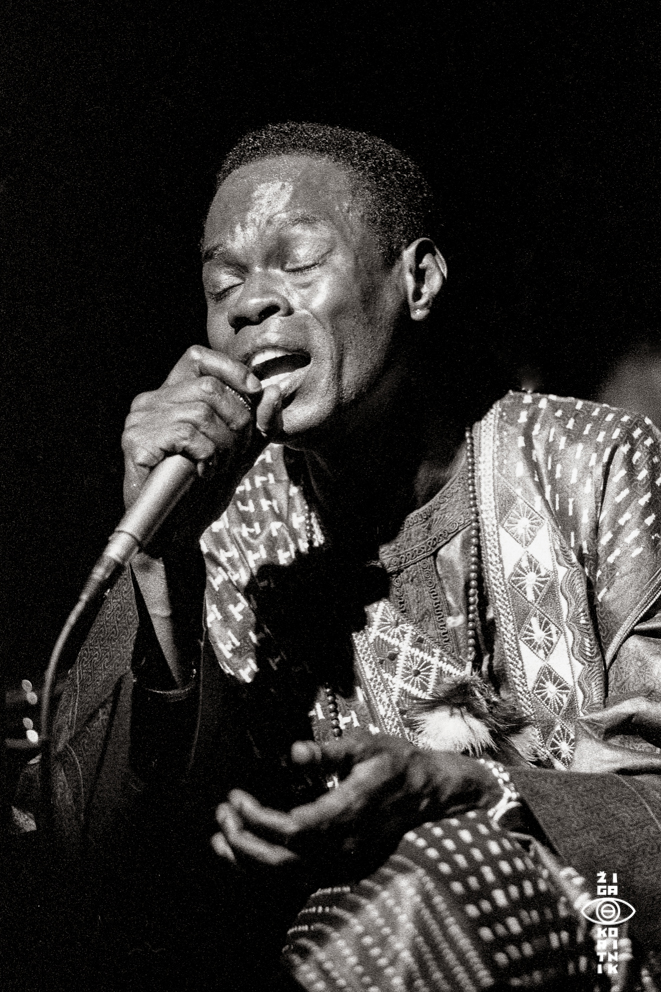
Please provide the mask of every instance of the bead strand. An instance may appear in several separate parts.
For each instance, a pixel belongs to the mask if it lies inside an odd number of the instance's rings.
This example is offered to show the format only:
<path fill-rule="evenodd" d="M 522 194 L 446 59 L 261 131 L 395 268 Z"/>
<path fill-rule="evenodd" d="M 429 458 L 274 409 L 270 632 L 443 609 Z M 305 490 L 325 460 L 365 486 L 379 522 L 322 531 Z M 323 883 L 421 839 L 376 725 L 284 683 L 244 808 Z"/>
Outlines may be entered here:
<path fill-rule="evenodd" d="M 332 733 L 334 738 L 338 738 L 342 736 L 342 729 L 340 721 L 337 697 L 330 684 L 326 683 L 324 686 L 328 707 Z"/>
<path fill-rule="evenodd" d="M 336 694 L 329 683 L 325 683 L 324 687 L 328 708 L 332 734 L 335 739 L 342 737 L 342 730 L 339 713 L 339 708 Z M 317 541 L 315 535 L 313 512 L 309 504 L 306 504 L 305 517 L 305 531 L 309 549 L 317 546 Z"/>
<path fill-rule="evenodd" d="M 478 758 L 478 762 L 485 766 L 493 775 L 501 789 L 502 796 L 495 805 L 487 811 L 487 815 L 494 823 L 498 823 L 505 813 L 520 805 L 520 796 L 506 768 L 501 764 L 490 759 Z"/>
<path fill-rule="evenodd" d="M 471 522 L 469 532 L 469 570 L 467 625 L 467 667 L 473 668 L 477 653 L 479 613 L 478 603 L 479 581 L 479 548 L 480 544 L 478 503 L 473 438 L 471 428 L 467 426 L 465 435 L 466 439 L 466 455 L 467 463 L 469 506 Z"/>

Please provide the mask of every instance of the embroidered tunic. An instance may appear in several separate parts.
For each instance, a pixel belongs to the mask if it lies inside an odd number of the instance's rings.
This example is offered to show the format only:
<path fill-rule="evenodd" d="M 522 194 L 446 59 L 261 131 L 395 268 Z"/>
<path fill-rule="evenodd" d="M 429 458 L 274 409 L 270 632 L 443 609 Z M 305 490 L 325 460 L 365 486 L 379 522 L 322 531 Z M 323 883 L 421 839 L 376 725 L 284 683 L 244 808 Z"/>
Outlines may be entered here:
<path fill-rule="evenodd" d="M 483 612 L 483 674 L 501 694 L 514 693 L 520 708 L 538 728 L 537 757 L 559 768 L 570 766 L 574 751 L 576 719 L 622 697 L 622 678 L 628 693 L 660 691 L 661 662 L 656 645 L 649 645 L 647 678 L 635 689 L 616 653 L 660 593 L 661 573 L 658 545 L 661 531 L 661 467 L 658 435 L 650 423 L 624 412 L 588 402 L 512 393 L 477 426 L 480 508 L 487 605 Z M 342 720 L 416 738 L 404 721 L 416 700 L 433 698 L 442 683 L 464 673 L 466 656 L 467 530 L 470 522 L 465 461 L 447 485 L 426 505 L 406 518 L 398 534 L 379 549 L 379 561 L 364 566 L 381 572 L 381 581 L 357 583 L 332 556 L 310 555 L 305 530 L 306 501 L 302 488 L 291 481 L 282 447 L 269 446 L 242 483 L 228 511 L 204 535 L 202 546 L 207 564 L 207 623 L 211 642 L 222 669 L 246 683 L 260 680 L 260 671 L 283 667 L 315 668 L 321 683 L 330 675 L 315 655 L 326 655 L 328 645 L 300 635 L 312 583 L 321 613 L 342 613 L 330 573 L 336 568 L 355 593 L 362 593 L 363 627 L 351 632 L 358 691 Z M 322 640 L 337 633 L 324 615 L 314 617 Z M 651 744 L 629 738 L 626 743 L 641 751 L 656 752 Z M 318 720 L 325 720 L 322 697 L 314 704 Z M 371 718 L 362 704 L 366 693 L 373 701 Z"/>
<path fill-rule="evenodd" d="M 656 614 L 661 586 L 661 442 L 650 421 L 606 406 L 553 397 L 510 393 L 474 428 L 484 588 L 481 598 L 482 675 L 502 695 L 510 697 L 536 725 L 534 764 L 511 768 L 512 779 L 562 858 L 587 877 L 602 869 L 621 874 L 623 895 L 636 905 L 640 938 L 650 946 L 661 944 L 661 812 L 659 748 L 633 734 L 607 740 L 590 725 L 590 714 L 636 695 L 661 702 L 661 624 Z M 329 546 L 307 547 L 304 490 L 292 478 L 281 447 L 269 446 L 245 478 L 226 513 L 205 532 L 207 649 L 203 658 L 200 715 L 190 767 L 195 804 L 217 768 L 224 786 L 259 784 L 261 801 L 296 801 L 322 784 L 299 781 L 286 760 L 291 742 L 329 727 L 323 683 L 330 682 L 340 695 L 342 724 L 416 737 L 408 719 L 411 706 L 463 672 L 466 654 L 467 529 L 469 521 L 465 465 L 427 505 L 410 515 L 373 562 L 356 562 Z M 145 649 L 146 625 L 140 622 L 132 583 L 124 577 L 112 591 L 67 681 L 56 723 L 58 818 L 63 838 L 74 848 L 84 838 L 101 847 L 118 827 L 112 812 L 141 788 L 130 766 L 132 671 Z M 218 780 L 208 784 L 209 802 L 218 800 Z M 190 824 L 199 820 L 193 803 Z"/>

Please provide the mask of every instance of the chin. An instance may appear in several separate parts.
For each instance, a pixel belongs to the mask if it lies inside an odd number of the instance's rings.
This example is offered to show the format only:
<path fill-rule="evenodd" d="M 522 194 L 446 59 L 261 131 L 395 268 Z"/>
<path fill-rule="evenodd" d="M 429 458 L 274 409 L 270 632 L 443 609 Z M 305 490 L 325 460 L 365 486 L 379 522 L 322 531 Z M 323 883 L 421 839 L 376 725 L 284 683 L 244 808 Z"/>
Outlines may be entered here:
<path fill-rule="evenodd" d="M 276 443 L 280 443 L 296 450 L 313 449 L 318 443 L 323 443 L 333 429 L 333 423 L 335 419 L 332 414 L 326 414 L 324 410 L 319 407 L 308 403 L 297 410 L 295 401 L 291 406 L 283 408 L 281 429 L 270 436 L 270 440 Z"/>

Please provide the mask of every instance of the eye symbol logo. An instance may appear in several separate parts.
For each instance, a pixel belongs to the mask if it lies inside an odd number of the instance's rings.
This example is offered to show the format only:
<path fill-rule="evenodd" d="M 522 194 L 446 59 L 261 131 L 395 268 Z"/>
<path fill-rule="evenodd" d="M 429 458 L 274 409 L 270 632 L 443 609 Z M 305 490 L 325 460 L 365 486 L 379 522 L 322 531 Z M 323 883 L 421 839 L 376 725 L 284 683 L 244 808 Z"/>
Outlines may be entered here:
<path fill-rule="evenodd" d="M 582 915 L 592 923 L 609 926 L 616 926 L 624 923 L 633 917 L 636 911 L 634 907 L 626 901 L 618 898 L 608 897 L 600 897 L 590 900 L 581 910 Z"/>

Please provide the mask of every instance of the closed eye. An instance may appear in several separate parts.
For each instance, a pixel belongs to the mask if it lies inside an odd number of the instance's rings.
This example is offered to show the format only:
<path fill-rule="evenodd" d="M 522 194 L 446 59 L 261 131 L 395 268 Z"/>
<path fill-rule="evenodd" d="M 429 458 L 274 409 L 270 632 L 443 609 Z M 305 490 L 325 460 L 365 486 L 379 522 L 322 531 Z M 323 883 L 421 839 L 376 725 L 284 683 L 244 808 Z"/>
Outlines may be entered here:
<path fill-rule="evenodd" d="M 289 273 L 295 273 L 293 274 L 309 271 L 319 266 L 320 262 L 318 261 L 313 263 L 302 266 L 292 267 L 288 267 L 284 270 Z"/>
<path fill-rule="evenodd" d="M 208 300 L 215 304 L 222 302 L 232 290 L 238 288 L 239 284 L 234 284 L 236 285 L 226 287 L 217 291 L 207 290 L 206 295 Z"/>
<path fill-rule="evenodd" d="M 303 260 L 297 262 L 292 259 L 293 261 L 283 267 L 285 272 L 295 274 L 310 271 L 320 266 L 326 259 L 330 253 L 331 249 L 329 248 L 311 262 L 303 262 Z"/>

